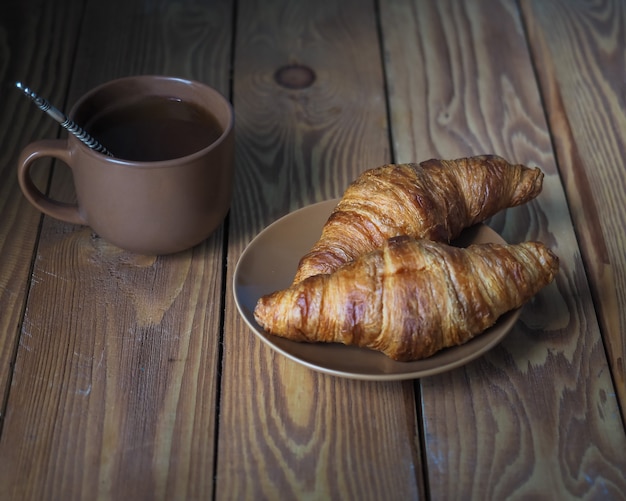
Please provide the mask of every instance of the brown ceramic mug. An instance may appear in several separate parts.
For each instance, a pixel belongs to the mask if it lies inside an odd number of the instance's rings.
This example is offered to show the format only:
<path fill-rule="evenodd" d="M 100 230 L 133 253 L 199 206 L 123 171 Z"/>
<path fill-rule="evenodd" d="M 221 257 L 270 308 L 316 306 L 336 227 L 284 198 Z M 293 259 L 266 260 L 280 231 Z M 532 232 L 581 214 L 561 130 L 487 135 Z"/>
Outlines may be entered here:
<path fill-rule="evenodd" d="M 90 226 L 99 236 L 123 249 L 144 254 L 167 254 L 190 248 L 207 238 L 222 222 L 230 207 L 234 165 L 234 114 L 229 102 L 215 90 L 198 82 L 162 76 L 136 76 L 111 81 L 91 90 L 78 101 L 69 113 L 70 117 L 104 145 L 115 157 L 109 157 L 92 149 L 73 136 L 63 139 L 37 141 L 28 145 L 21 154 L 18 166 L 18 180 L 23 193 L 33 205 L 46 214 L 67 222 Z M 74 182 L 77 204 L 68 204 L 49 198 L 36 187 L 31 178 L 30 171 L 34 161 L 42 157 L 54 157 L 70 166 Z"/>

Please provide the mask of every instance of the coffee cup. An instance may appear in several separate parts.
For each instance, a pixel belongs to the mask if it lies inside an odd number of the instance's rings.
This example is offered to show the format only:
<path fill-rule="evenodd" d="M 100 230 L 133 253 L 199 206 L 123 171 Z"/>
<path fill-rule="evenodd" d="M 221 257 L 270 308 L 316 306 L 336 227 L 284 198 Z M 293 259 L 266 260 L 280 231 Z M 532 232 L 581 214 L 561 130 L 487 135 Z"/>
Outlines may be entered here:
<path fill-rule="evenodd" d="M 27 145 L 21 153 L 18 163 L 18 180 L 25 197 L 43 213 L 66 222 L 89 226 L 103 239 L 123 249 L 137 253 L 154 255 L 174 253 L 194 246 L 212 234 L 225 218 L 231 204 L 234 164 L 234 114 L 230 103 L 216 90 L 199 82 L 164 76 L 134 76 L 114 80 L 96 87 L 79 99 L 69 113 L 70 118 L 80 125 L 112 153 L 111 157 L 92 149 L 72 135 L 65 139 L 40 140 Z M 71 170 L 76 194 L 76 204 L 69 204 L 55 200 L 42 193 L 33 182 L 30 172 L 34 162 L 43 157 L 53 157 L 68 165 Z"/>

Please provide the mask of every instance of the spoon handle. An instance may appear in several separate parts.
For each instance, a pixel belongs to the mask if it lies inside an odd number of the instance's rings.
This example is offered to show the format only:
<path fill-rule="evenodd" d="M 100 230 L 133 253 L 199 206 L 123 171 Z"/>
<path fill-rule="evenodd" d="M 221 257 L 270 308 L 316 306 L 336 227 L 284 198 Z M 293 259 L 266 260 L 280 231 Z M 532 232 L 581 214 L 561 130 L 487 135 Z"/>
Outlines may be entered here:
<path fill-rule="evenodd" d="M 104 146 L 62 112 L 53 106 L 45 99 L 41 97 L 29 88 L 24 86 L 21 82 L 16 82 L 16 87 L 20 90 L 36 104 L 39 108 L 50 116 L 62 126 L 84 143 L 90 148 L 111 157 L 114 157 Z"/>

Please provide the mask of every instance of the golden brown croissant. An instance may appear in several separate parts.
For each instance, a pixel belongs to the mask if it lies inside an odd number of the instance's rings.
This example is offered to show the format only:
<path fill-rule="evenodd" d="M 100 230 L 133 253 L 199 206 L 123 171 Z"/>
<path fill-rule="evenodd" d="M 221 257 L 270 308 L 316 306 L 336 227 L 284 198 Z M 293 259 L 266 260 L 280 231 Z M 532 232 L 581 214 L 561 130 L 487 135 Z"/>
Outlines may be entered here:
<path fill-rule="evenodd" d="M 408 361 L 428 357 L 443 348 L 462 344 L 494 324 L 503 313 L 521 306 L 554 278 L 558 270 L 558 258 L 541 243 L 529 242 L 514 245 L 504 244 L 477 244 L 464 249 L 423 239 L 419 240 L 408 237 L 395 237 L 386 242 L 382 248 L 362 256 L 329 274 L 316 275 L 286 289 L 260 298 L 255 309 L 255 317 L 258 323 L 271 333 L 297 341 L 320 342 L 336 342 L 379 350 L 395 360 Z"/>
<path fill-rule="evenodd" d="M 320 273 L 329 273 L 360 255 L 380 247 L 387 238 L 403 235 L 445 242 L 449 242 L 460 234 L 463 229 L 484 220 L 505 208 L 520 205 L 536 197 L 542 189 L 543 174 L 540 169 L 510 164 L 498 156 L 487 155 L 453 160 L 430 160 L 417 164 L 386 165 L 366 171 L 349 186 L 323 228 L 321 237 L 308 254 L 300 260 L 294 283 Z"/>

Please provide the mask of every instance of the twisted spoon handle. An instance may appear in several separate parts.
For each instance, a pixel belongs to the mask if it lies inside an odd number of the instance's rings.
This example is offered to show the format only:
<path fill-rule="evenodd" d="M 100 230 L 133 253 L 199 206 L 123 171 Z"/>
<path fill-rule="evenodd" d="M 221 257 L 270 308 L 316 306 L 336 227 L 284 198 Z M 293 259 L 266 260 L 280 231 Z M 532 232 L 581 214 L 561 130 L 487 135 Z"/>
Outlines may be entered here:
<path fill-rule="evenodd" d="M 39 108 L 50 116 L 62 126 L 84 143 L 90 148 L 111 157 L 113 157 L 110 151 L 68 117 L 62 112 L 50 104 L 48 101 L 37 94 L 29 88 L 24 86 L 21 82 L 17 82 L 16 87 L 20 90 L 36 104 Z"/>

